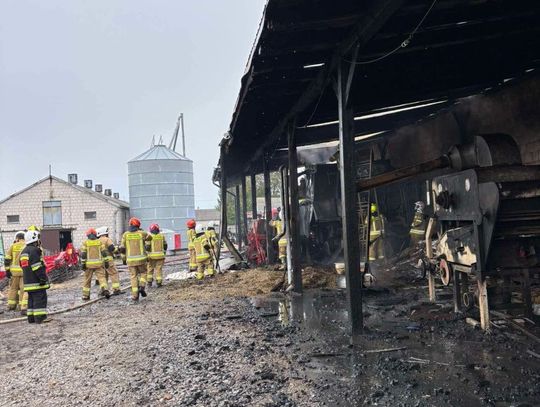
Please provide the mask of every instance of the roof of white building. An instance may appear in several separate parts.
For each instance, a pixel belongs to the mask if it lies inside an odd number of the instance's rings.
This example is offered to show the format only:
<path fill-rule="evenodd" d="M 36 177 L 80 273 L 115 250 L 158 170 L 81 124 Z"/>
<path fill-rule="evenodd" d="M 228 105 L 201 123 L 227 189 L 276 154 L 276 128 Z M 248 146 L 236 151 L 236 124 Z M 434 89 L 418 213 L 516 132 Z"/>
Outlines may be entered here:
<path fill-rule="evenodd" d="M 129 209 L 129 203 L 119 199 L 96 192 L 92 189 L 81 186 L 74 184 L 68 182 L 55 176 L 50 175 L 44 178 L 13 194 L 1 200 L 0 201 L 0 205 L 21 194 L 44 182 L 51 180 L 67 185 L 81 192 L 83 192 L 97 199 L 99 199 L 117 207 Z"/>

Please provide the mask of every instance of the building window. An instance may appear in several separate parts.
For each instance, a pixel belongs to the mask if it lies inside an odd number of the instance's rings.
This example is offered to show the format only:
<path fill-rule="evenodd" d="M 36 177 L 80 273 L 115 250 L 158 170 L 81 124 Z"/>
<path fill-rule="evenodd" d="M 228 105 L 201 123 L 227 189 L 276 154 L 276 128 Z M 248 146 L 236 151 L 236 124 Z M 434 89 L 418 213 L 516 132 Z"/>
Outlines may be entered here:
<path fill-rule="evenodd" d="M 95 220 L 97 217 L 96 211 L 90 211 L 88 212 L 84 212 L 84 216 L 85 220 Z"/>
<path fill-rule="evenodd" d="M 13 224 L 16 223 L 20 223 L 20 215 L 7 215 L 7 223 Z"/>
<path fill-rule="evenodd" d="M 61 201 L 43 201 L 43 226 L 62 226 L 62 214 Z"/>

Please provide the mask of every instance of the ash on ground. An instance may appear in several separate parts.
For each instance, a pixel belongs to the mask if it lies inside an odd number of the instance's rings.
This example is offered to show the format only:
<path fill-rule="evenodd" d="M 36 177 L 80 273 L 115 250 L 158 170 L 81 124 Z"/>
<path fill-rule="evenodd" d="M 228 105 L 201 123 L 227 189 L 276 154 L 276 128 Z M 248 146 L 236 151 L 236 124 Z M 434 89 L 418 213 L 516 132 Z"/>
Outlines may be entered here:
<path fill-rule="evenodd" d="M 327 270 L 309 269 L 304 282 L 309 286 L 303 296 L 270 292 L 283 277 L 283 272 L 261 269 L 227 273 L 201 283 L 194 280 L 168 281 L 164 287 L 150 289 L 148 297 L 132 305 L 127 294 L 55 317 L 53 322 L 39 327 L 20 323 L 3 325 L 0 358 L 3 380 L 0 390 L 1 405 L 10 406 L 122 405 L 131 406 L 350 406 L 367 405 L 390 406 L 540 406 L 540 346 L 509 326 L 487 334 L 467 324 L 453 313 L 448 303 L 427 304 L 427 292 L 417 270 L 406 264 L 374 270 L 376 285 L 364 291 L 364 315 L 366 332 L 351 346 L 348 334 L 345 295 L 340 278 Z M 80 294 L 79 276 L 50 291 L 51 307 L 59 307 L 75 302 Z M 166 274 L 186 273 L 183 265 L 166 266 Z"/>

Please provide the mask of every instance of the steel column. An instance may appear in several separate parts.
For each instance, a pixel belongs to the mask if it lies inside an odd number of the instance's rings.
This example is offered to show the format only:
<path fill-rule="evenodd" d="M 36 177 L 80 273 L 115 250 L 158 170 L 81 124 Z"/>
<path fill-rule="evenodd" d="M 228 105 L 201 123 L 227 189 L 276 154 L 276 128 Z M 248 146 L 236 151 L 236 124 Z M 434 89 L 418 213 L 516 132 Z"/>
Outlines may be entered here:
<path fill-rule="evenodd" d="M 298 293 L 302 293 L 302 272 L 300 262 L 300 239 L 298 218 L 299 214 L 298 178 L 298 170 L 297 149 L 295 133 L 295 127 L 294 123 L 290 123 L 287 127 L 288 153 L 289 170 L 290 178 L 289 184 L 290 196 L 289 230 L 288 237 L 290 242 L 291 252 L 292 279 L 293 291 Z"/>
<path fill-rule="evenodd" d="M 251 203 L 252 215 L 252 219 L 255 220 L 257 219 L 257 195 L 256 178 L 256 174 L 252 173 L 250 178 L 251 186 Z"/>
<path fill-rule="evenodd" d="M 348 103 L 347 85 L 348 81 L 348 73 L 342 63 L 338 68 L 337 89 L 339 120 L 340 159 L 339 163 L 342 207 L 342 223 L 344 256 L 347 286 L 347 296 L 352 338 L 363 332 L 362 287 L 362 276 L 360 268 L 360 245 L 357 208 L 357 198 L 354 135 L 353 129 L 354 121 L 353 111 Z"/>
<path fill-rule="evenodd" d="M 265 205 L 265 215 L 266 223 L 265 221 L 266 238 L 267 260 L 267 264 L 272 264 L 275 260 L 274 249 L 272 239 L 273 235 L 271 225 L 270 227 L 270 222 L 272 219 L 271 189 L 270 182 L 270 174 L 268 166 L 268 157 L 265 155 L 263 162 L 264 191 Z"/>

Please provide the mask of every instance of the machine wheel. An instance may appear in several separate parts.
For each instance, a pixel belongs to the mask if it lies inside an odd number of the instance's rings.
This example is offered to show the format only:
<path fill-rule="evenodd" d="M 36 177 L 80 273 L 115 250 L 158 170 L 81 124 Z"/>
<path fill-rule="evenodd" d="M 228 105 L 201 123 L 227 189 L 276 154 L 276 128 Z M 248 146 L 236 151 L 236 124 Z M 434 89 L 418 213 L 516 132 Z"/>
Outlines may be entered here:
<path fill-rule="evenodd" d="M 439 265 L 439 269 L 441 280 L 444 286 L 448 286 L 450 283 L 452 279 L 452 273 L 451 266 L 443 259 L 441 259 Z"/>

